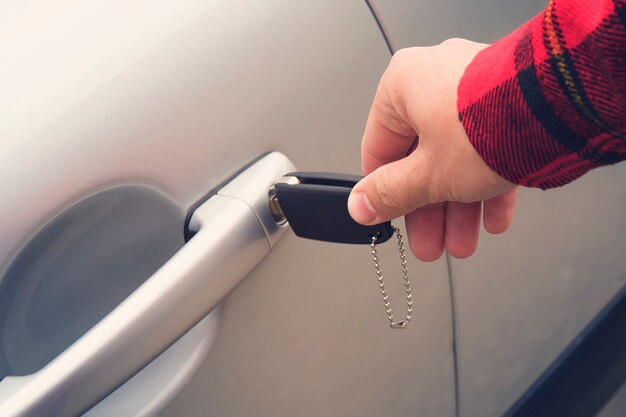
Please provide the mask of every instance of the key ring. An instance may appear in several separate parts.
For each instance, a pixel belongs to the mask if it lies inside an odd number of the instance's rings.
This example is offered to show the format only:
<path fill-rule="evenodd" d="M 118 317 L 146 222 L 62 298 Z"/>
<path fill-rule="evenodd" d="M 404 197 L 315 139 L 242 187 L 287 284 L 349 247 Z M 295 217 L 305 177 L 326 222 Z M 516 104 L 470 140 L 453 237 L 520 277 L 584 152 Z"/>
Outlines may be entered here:
<path fill-rule="evenodd" d="M 400 328 L 401 329 L 407 328 L 408 324 L 412 317 L 412 304 L 413 306 L 410 284 L 408 276 L 407 264 L 402 236 L 399 228 L 393 226 L 393 229 L 397 237 L 400 256 L 407 303 L 407 311 L 405 319 L 397 322 L 395 321 L 392 312 L 384 281 L 376 248 L 376 243 L 378 239 L 378 234 L 372 236 L 370 245 L 373 258 L 374 266 L 381 291 L 388 320 L 391 328 L 396 329 Z"/>

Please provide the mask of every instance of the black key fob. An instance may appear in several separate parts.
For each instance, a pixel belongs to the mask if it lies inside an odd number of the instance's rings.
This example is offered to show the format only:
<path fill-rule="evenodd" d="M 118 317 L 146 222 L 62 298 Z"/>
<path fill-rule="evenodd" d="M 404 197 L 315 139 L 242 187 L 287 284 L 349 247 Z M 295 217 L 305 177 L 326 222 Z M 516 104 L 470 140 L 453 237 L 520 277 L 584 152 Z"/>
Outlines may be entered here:
<path fill-rule="evenodd" d="M 393 235 L 394 231 L 390 222 L 369 226 L 360 225 L 350 217 L 347 207 L 348 197 L 353 187 L 363 177 L 352 175 L 329 173 L 305 172 L 296 172 L 287 174 L 274 184 L 270 192 L 270 207 L 277 222 L 288 222 L 297 236 L 310 239 L 337 243 L 370 244 L 373 236 L 377 236 L 376 244 L 389 240 Z"/>

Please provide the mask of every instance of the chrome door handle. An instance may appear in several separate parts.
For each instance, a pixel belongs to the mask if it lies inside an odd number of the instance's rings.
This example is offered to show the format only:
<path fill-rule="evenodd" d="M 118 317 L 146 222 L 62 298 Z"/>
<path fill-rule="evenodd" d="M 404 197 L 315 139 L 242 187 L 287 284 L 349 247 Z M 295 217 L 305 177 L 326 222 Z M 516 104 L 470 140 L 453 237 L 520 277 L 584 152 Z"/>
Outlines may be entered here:
<path fill-rule="evenodd" d="M 108 394 L 166 349 L 212 309 L 247 275 L 264 259 L 286 230 L 286 226 L 277 225 L 270 212 L 268 202 L 268 191 L 274 181 L 295 168 L 288 158 L 274 151 L 259 160 L 209 198 L 193 212 L 188 227 L 197 234 L 142 285 L 104 318 L 67 349 L 36 373 L 25 376 L 10 376 L 0 381 L 0 409 L 2 416 L 46 415 L 73 416 L 83 412 Z"/>

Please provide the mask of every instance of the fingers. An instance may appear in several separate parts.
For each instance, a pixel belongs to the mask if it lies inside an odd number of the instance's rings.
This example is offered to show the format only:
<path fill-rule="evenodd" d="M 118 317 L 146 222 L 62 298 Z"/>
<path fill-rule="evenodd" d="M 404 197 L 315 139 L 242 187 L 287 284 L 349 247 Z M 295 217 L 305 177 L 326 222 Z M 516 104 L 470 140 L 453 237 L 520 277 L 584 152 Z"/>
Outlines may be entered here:
<path fill-rule="evenodd" d="M 448 252 L 453 256 L 457 258 L 465 258 L 473 254 L 477 246 L 481 214 L 481 208 L 482 202 L 469 203 L 449 202 L 446 208 L 445 231 L 445 246 Z"/>
<path fill-rule="evenodd" d="M 417 57 L 421 49 L 413 48 L 409 50 L 401 50 L 396 53 L 380 81 L 367 121 L 361 147 L 362 167 L 363 174 L 368 175 L 353 190 L 347 205 L 354 220 L 363 224 L 377 224 L 403 215 L 428 202 L 424 195 L 427 191 L 418 186 L 424 182 L 418 179 L 424 176 L 424 165 L 421 171 L 416 169 L 419 165 L 418 132 L 406 110 L 408 96 L 415 100 L 412 88 L 407 88 L 407 77 L 415 75 L 414 63 L 419 61 Z"/>
<path fill-rule="evenodd" d="M 398 116 L 392 115 L 384 116 L 380 114 L 382 111 L 376 108 L 380 104 L 375 102 L 368 119 L 361 147 L 362 169 L 364 175 L 369 174 L 379 167 L 386 164 L 400 159 L 406 156 L 408 152 L 413 146 L 416 136 L 415 132 L 411 129 L 401 127 L 400 124 L 405 122 L 393 120 Z"/>
<path fill-rule="evenodd" d="M 467 258 L 475 252 L 478 242 L 481 213 L 481 202 L 469 203 L 449 202 L 445 205 L 442 203 L 430 204 L 420 208 L 406 215 L 405 219 L 410 249 L 415 257 L 423 261 L 435 261 L 442 255 L 444 246 L 452 256 L 459 258 Z M 519 188 L 517 187 L 504 194 L 484 201 L 483 221 L 485 229 L 491 233 L 501 233 L 507 230 L 511 223 L 514 211 Z"/>
<path fill-rule="evenodd" d="M 416 258 L 428 262 L 436 260 L 442 255 L 444 248 L 445 224 L 445 209 L 443 203 L 436 203 L 419 208 L 405 216 L 405 221 L 410 249 Z"/>
<path fill-rule="evenodd" d="M 485 230 L 490 233 L 497 234 L 505 232 L 511 224 L 514 213 L 519 187 L 516 187 L 501 195 L 485 200 L 484 204 L 483 221 Z"/>
<path fill-rule="evenodd" d="M 348 200 L 348 210 L 355 221 L 362 224 L 376 224 L 399 217 L 429 202 L 427 197 L 423 179 L 426 171 L 425 167 L 420 167 L 424 161 L 420 160 L 419 150 L 403 159 L 386 164 L 380 167 L 360 181 L 353 189 Z"/>
<path fill-rule="evenodd" d="M 408 122 L 403 110 L 398 108 L 400 100 L 396 97 L 395 104 L 392 95 L 399 78 L 394 63 L 394 59 L 380 81 L 367 121 L 361 147 L 362 171 L 367 177 L 354 187 L 347 205 L 351 215 L 357 222 L 364 224 L 377 224 L 405 214 L 424 203 L 417 201 L 411 187 L 415 176 L 411 164 L 415 158 L 406 158 L 409 153 L 417 147 L 416 131 Z"/>
<path fill-rule="evenodd" d="M 363 136 L 361 150 L 363 175 L 366 175 L 383 165 L 402 158 L 407 155 L 414 142 L 417 135 L 416 131 L 411 125 L 404 108 L 403 88 L 399 88 L 403 72 L 399 70 L 399 58 L 403 53 L 399 52 L 394 55 L 388 68 L 381 79 L 370 111 Z"/>

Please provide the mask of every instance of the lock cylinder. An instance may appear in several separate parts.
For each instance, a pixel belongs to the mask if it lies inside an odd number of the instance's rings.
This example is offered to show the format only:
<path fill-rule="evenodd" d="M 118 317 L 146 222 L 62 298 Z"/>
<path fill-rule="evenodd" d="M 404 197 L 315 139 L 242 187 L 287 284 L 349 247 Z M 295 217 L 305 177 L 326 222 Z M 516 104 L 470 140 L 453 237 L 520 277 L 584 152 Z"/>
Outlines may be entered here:
<path fill-rule="evenodd" d="M 293 185 L 300 184 L 300 180 L 296 177 L 292 176 L 283 176 L 277 180 L 275 184 L 270 188 L 268 195 L 268 202 L 271 214 L 275 222 L 280 226 L 284 225 L 288 223 L 287 219 L 281 206 L 280 205 L 276 191 L 276 184 L 280 183 Z"/>

